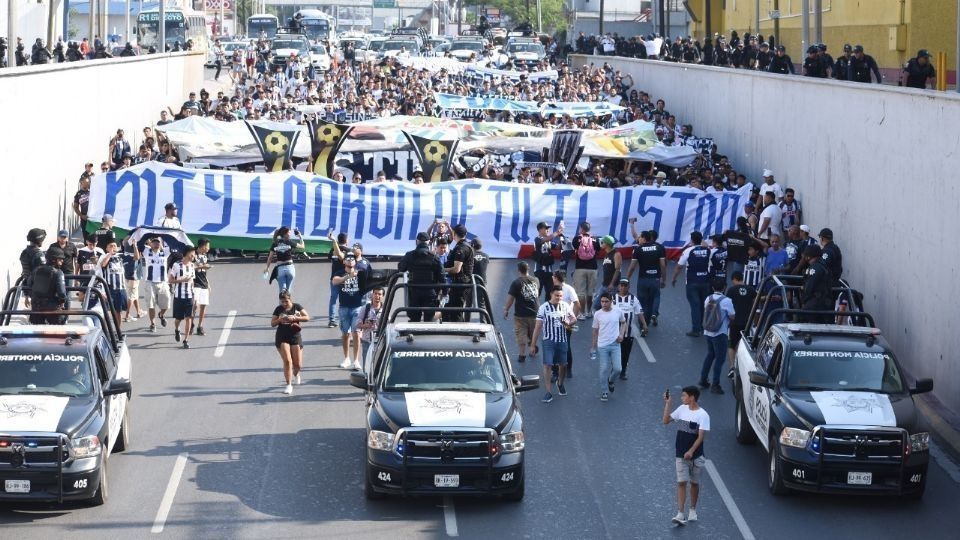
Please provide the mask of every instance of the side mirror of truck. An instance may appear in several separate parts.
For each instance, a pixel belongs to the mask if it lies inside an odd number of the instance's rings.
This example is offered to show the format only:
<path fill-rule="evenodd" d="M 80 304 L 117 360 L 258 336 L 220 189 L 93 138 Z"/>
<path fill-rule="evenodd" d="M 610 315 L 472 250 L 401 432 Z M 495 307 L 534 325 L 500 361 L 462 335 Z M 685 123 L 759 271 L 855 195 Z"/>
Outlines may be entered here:
<path fill-rule="evenodd" d="M 351 386 L 361 389 L 365 391 L 369 390 L 369 385 L 368 380 L 366 374 L 360 371 L 355 371 L 350 373 L 350 377 L 349 378 Z"/>
<path fill-rule="evenodd" d="M 924 378 L 922 379 L 918 379 L 916 380 L 914 388 L 910 389 L 910 394 L 918 394 L 930 392 L 933 390 L 933 380 L 929 378 Z"/>
<path fill-rule="evenodd" d="M 103 392 L 104 396 L 110 396 L 122 394 L 127 394 L 128 398 L 129 398 L 132 392 L 132 386 L 130 380 L 113 380 Z"/>
<path fill-rule="evenodd" d="M 773 382 L 766 373 L 759 371 L 752 371 L 748 373 L 751 384 L 767 388 L 773 388 L 774 384 Z"/>
<path fill-rule="evenodd" d="M 522 392 L 536 389 L 540 387 L 540 375 L 527 375 L 521 377 L 519 385 L 515 388 L 517 392 Z"/>

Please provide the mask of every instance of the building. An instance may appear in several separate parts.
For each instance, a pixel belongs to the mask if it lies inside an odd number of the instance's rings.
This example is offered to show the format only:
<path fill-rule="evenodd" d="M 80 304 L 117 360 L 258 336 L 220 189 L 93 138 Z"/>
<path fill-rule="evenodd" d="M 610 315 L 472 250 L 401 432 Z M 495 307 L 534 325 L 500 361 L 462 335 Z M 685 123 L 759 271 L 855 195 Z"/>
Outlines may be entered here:
<path fill-rule="evenodd" d="M 810 10 L 810 42 L 821 41 L 828 45 L 828 51 L 835 56 L 841 54 L 843 44 L 861 44 L 867 53 L 874 57 L 884 73 L 885 79 L 895 81 L 901 67 L 921 49 L 926 49 L 934 56 L 939 52 L 947 53 L 947 66 L 955 67 L 957 3 L 952 1 L 896 0 L 871 0 L 867 2 L 855 2 L 842 0 L 820 0 L 822 21 L 822 39 L 818 41 L 814 28 L 815 0 L 809 0 Z M 691 15 L 690 33 L 701 39 L 708 33 L 719 32 L 728 35 L 732 31 L 756 33 L 756 0 L 688 0 Z M 795 61 L 802 59 L 801 40 L 802 0 L 760 0 L 760 18 L 759 33 L 767 37 L 774 32 L 774 21 L 770 13 L 779 9 L 780 43 L 784 44 Z M 706 27 L 708 10 L 710 15 L 710 28 Z M 949 80 L 954 80 L 956 74 L 952 71 Z"/>
<path fill-rule="evenodd" d="M 647 35 L 659 32 L 661 27 L 657 8 L 661 0 L 604 0 L 603 21 L 603 33 L 616 33 L 623 36 Z M 594 35 L 599 32 L 600 20 L 600 0 L 564 0 L 564 5 L 570 30 L 567 34 L 572 41 L 581 31 L 588 35 Z M 683 0 L 662 0 L 666 12 L 664 28 L 667 36 L 683 35 L 687 33 L 689 18 L 687 11 L 683 7 Z"/>

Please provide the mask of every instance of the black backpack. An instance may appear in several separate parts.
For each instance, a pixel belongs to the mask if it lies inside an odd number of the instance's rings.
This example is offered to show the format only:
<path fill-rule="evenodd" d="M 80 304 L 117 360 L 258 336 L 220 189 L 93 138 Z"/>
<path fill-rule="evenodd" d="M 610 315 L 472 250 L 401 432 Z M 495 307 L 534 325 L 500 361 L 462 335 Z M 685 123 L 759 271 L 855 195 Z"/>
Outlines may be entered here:
<path fill-rule="evenodd" d="M 58 285 L 60 271 L 52 266 L 48 265 L 41 265 L 33 271 L 32 277 L 31 294 L 31 298 L 34 302 L 41 301 L 61 301 L 64 299 L 58 297 Z"/>

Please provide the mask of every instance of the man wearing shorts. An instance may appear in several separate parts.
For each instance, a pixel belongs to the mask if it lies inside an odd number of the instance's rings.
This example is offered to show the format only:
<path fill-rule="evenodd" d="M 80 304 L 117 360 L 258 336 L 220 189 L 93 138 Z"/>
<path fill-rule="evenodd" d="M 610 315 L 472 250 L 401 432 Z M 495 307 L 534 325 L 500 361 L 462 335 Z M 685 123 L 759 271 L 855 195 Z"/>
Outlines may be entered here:
<path fill-rule="evenodd" d="M 107 284 L 108 290 L 115 316 L 119 325 L 122 315 L 125 319 L 128 309 L 128 301 L 124 284 L 124 272 L 123 263 L 118 253 L 118 247 L 116 241 L 111 241 L 106 245 L 105 254 L 101 256 L 98 262 L 103 277 Z"/>
<path fill-rule="evenodd" d="M 557 388 L 559 395 L 566 396 L 564 384 L 569 345 L 568 330 L 576 321 L 576 315 L 571 305 L 563 301 L 563 288 L 559 286 L 554 286 L 548 301 L 541 305 L 537 313 L 531 350 L 531 354 L 535 355 L 537 351 L 537 342 L 542 334 L 543 340 L 543 376 L 546 383 L 547 391 L 541 401 L 547 404 L 553 400 L 552 388 L 553 382 L 550 377 L 553 366 L 558 366 Z"/>
<path fill-rule="evenodd" d="M 706 433 L 710 430 L 710 418 L 706 411 L 699 407 L 698 402 L 700 391 L 696 386 L 683 387 L 681 394 L 681 405 L 671 413 L 671 399 L 669 391 L 664 395 L 663 425 L 674 422 L 678 424 L 675 444 L 677 484 L 677 492 L 678 514 L 671 520 L 676 524 L 683 525 L 690 521 L 697 521 L 696 507 L 699 497 L 699 480 L 706 461 L 703 449 L 703 444 Z M 684 511 L 686 504 L 686 485 L 690 483 L 690 503 L 689 512 L 685 515 Z"/>
<path fill-rule="evenodd" d="M 183 258 L 172 265 L 168 275 L 169 282 L 173 289 L 173 304 L 175 339 L 179 343 L 181 339 L 180 324 L 184 321 L 183 348 L 189 350 L 189 339 L 193 325 L 193 310 L 194 292 L 195 268 L 194 264 L 195 250 L 194 246 L 187 246 L 183 252 Z"/>
<path fill-rule="evenodd" d="M 360 331 L 361 314 L 364 303 L 364 295 L 366 287 L 366 274 L 357 272 L 356 261 L 351 252 L 343 258 L 344 271 L 332 277 L 331 282 L 334 286 L 339 288 L 338 298 L 339 302 L 339 323 L 342 336 L 342 344 L 344 355 L 344 360 L 339 367 L 345 369 L 362 370 L 361 358 L 362 350 Z M 354 349 L 351 354 L 351 345 Z"/>
<path fill-rule="evenodd" d="M 575 252 L 575 267 L 573 275 L 573 285 L 579 298 L 584 300 L 581 303 L 583 310 L 579 315 L 579 321 L 592 316 L 591 310 L 593 297 L 597 284 L 597 266 L 596 255 L 600 250 L 599 240 L 590 236 L 591 224 L 583 221 L 580 225 L 579 233 L 572 241 Z"/>
<path fill-rule="evenodd" d="M 164 315 L 170 307 L 170 288 L 167 282 L 166 264 L 170 253 L 168 246 L 162 245 L 159 237 L 152 237 L 147 243 L 141 255 L 144 264 L 148 299 L 148 313 L 150 321 L 149 332 L 156 332 L 155 318 L 159 315 L 159 319 L 162 326 L 166 326 Z"/>
<path fill-rule="evenodd" d="M 518 276 L 511 284 L 508 290 L 508 296 L 504 311 L 504 318 L 508 317 L 511 306 L 515 306 L 514 317 L 514 332 L 519 349 L 518 362 L 525 362 L 528 347 L 532 344 L 538 306 L 540 283 L 537 279 L 529 276 L 529 266 L 524 260 L 517 263 Z"/>
<path fill-rule="evenodd" d="M 194 290 L 194 306 L 197 313 L 196 335 L 205 335 L 203 324 L 205 320 L 207 307 L 210 301 L 210 288 L 207 275 L 207 271 L 211 268 L 208 261 L 208 253 L 210 249 L 210 241 L 206 238 L 199 238 L 196 248 Z"/>
<path fill-rule="evenodd" d="M 131 321 L 135 321 L 142 316 L 139 299 L 139 287 L 141 276 L 140 254 L 135 241 L 129 236 L 124 242 L 124 248 L 123 253 L 119 254 L 124 267 L 124 273 L 126 293 L 128 300 L 128 310 L 127 317 L 123 322 Z"/>
<path fill-rule="evenodd" d="M 746 328 L 757 292 L 755 288 L 744 283 L 742 270 L 731 273 L 732 285 L 726 290 L 726 296 L 731 299 L 735 310 L 735 317 L 729 328 L 728 353 L 729 370 L 727 374 L 728 378 L 734 377 L 736 353 L 742 335 L 742 331 Z"/>

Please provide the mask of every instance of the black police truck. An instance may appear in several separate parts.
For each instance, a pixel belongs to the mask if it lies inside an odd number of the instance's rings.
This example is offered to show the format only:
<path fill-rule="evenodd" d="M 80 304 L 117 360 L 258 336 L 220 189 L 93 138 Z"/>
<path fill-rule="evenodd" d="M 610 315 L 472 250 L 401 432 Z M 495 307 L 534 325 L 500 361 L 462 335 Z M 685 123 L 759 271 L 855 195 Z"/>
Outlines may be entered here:
<path fill-rule="evenodd" d="M 391 280 L 383 313 L 390 316 L 382 318 L 366 360 L 366 372 L 352 372 L 350 383 L 366 392 L 365 494 L 370 500 L 389 495 L 426 495 L 430 494 L 493 495 L 520 501 L 524 495 L 524 431 L 519 392 L 539 388 L 539 376 L 516 377 L 512 371 L 502 337 L 494 325 L 487 294 L 482 286 L 474 284 L 450 284 L 450 288 L 472 288 L 475 304 L 488 308 L 440 308 L 436 311 L 468 318 L 479 318 L 479 322 L 401 322 L 397 318 L 411 310 L 407 307 L 394 307 L 399 292 L 430 285 L 406 284 L 406 274 L 398 274 Z"/>
<path fill-rule="evenodd" d="M 111 306 L 102 278 L 93 276 L 66 276 L 67 284 L 84 283 L 79 286 L 67 286 L 68 293 L 82 292 L 89 307 L 95 300 L 102 309 L 50 311 L 45 315 L 67 317 L 66 324 L 50 325 L 21 324 L 26 318 L 39 312 L 17 309 L 22 296 L 30 290 L 18 284 L 6 294 L 0 317 L 0 483 L 0 502 L 55 502 L 85 500 L 96 506 L 105 503 L 108 497 L 108 463 L 110 454 L 129 448 L 128 402 L 131 391 L 131 359 Z"/>
<path fill-rule="evenodd" d="M 882 494 L 919 498 L 924 494 L 929 458 L 929 433 L 924 429 L 912 395 L 932 390 L 932 379 L 919 379 L 910 387 L 895 355 L 868 314 L 858 310 L 853 300 L 860 295 L 841 281 L 833 290 L 837 301 L 835 311 L 806 311 L 792 308 L 803 284 L 799 276 L 771 276 L 765 278 L 737 351 L 735 381 L 736 411 L 736 440 L 745 445 L 759 440 L 768 452 L 768 487 L 775 496 L 791 490 L 831 493 Z M 833 324 L 822 324 L 828 318 Z"/>

